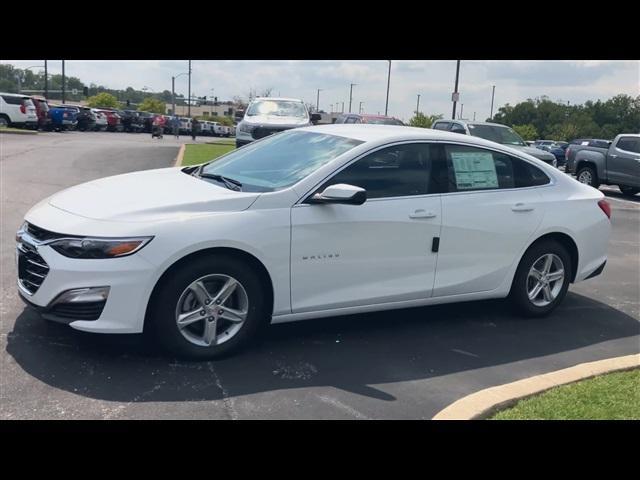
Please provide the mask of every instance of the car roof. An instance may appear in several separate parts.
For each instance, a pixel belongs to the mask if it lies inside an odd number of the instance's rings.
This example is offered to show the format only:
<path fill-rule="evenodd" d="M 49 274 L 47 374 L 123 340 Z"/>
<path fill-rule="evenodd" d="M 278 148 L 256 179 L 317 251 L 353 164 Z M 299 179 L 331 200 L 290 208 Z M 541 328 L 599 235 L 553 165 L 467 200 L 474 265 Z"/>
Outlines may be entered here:
<path fill-rule="evenodd" d="M 301 99 L 284 97 L 257 97 L 253 99 L 253 102 L 258 101 L 268 100 L 277 101 L 290 101 L 295 102 L 304 103 Z"/>
<path fill-rule="evenodd" d="M 506 125 L 492 122 L 476 121 L 469 120 L 453 119 L 438 119 L 432 123 L 443 122 L 455 122 L 467 125 L 471 124 L 476 125 L 484 125 L 502 127 L 507 128 L 511 128 Z"/>
<path fill-rule="evenodd" d="M 10 96 L 26 98 L 31 98 L 31 96 L 29 95 L 12 93 L 0 92 L 0 95 L 6 96 Z"/>

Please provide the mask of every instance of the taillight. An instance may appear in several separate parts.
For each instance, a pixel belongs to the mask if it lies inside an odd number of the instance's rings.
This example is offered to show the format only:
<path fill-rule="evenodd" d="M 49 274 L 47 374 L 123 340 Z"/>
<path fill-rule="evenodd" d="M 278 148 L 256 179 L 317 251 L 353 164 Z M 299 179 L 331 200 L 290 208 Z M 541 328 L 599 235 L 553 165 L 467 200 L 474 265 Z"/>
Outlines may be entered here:
<path fill-rule="evenodd" d="M 611 217 L 611 208 L 610 203 L 603 199 L 598 202 L 598 205 L 605 214 L 610 220 Z"/>
<path fill-rule="evenodd" d="M 20 107 L 20 111 L 24 114 L 26 114 L 26 108 L 25 104 L 21 104 Z"/>

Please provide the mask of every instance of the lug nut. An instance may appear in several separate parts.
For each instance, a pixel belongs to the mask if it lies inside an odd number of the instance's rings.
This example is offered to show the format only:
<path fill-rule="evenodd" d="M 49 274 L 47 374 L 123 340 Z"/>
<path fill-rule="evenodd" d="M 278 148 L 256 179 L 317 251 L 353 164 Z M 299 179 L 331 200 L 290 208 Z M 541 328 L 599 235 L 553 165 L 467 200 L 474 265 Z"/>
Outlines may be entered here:
<path fill-rule="evenodd" d="M 206 310 L 201 310 L 200 313 L 201 316 L 204 316 L 206 312 L 204 311 Z"/>

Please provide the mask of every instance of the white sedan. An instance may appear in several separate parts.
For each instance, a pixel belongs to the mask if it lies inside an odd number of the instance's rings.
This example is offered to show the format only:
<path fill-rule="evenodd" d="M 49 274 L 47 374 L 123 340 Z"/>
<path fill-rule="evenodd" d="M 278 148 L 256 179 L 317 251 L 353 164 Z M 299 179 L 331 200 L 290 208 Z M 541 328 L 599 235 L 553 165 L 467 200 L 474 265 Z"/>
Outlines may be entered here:
<path fill-rule="evenodd" d="M 610 209 L 601 192 L 579 182 L 525 153 L 476 137 L 402 126 L 343 124 L 294 129 L 262 139 L 201 166 L 143 171 L 96 180 L 61 191 L 33 206 L 17 234 L 18 287 L 21 297 L 48 319 L 66 323 L 79 330 L 103 333 L 137 333 L 149 328 L 165 346 L 177 355 L 209 359 L 235 350 L 257 336 L 264 325 L 279 322 L 453 302 L 509 297 L 519 313 L 529 316 L 547 315 L 562 302 L 570 283 L 594 277 L 604 269 L 610 228 Z"/>

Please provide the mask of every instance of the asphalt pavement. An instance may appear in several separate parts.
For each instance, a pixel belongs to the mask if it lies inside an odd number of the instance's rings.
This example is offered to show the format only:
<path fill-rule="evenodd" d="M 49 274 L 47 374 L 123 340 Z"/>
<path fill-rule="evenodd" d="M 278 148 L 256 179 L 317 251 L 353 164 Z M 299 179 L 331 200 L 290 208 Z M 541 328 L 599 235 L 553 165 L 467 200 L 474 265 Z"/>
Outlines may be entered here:
<path fill-rule="evenodd" d="M 39 200 L 70 185 L 109 175 L 171 165 L 179 147 L 173 139 L 151 140 L 150 135 L 72 132 L 0 137 L 1 242 L 0 419 L 279 419 L 429 419 L 449 403 L 478 390 L 585 362 L 640 352 L 640 196 L 629 200 L 613 188 L 602 187 L 613 205 L 613 227 L 608 264 L 601 276 L 571 287 L 565 302 L 548 318 L 532 320 L 515 317 L 503 301 L 489 301 L 427 307 L 306 321 L 272 326 L 258 345 L 233 357 L 216 362 L 184 362 L 167 357 L 142 335 L 92 335 L 44 321 L 20 302 L 15 288 L 14 235 L 28 209 Z"/>

